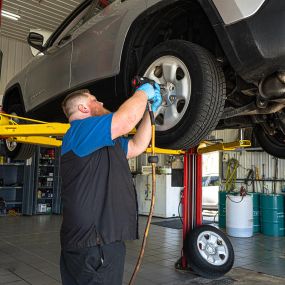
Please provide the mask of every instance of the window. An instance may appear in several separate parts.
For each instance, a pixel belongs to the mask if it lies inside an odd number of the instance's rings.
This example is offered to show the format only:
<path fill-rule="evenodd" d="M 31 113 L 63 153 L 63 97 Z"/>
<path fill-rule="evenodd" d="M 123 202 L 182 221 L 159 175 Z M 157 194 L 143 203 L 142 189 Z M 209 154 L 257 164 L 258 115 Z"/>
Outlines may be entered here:
<path fill-rule="evenodd" d="M 71 39 L 72 35 L 76 31 L 86 22 L 91 18 L 99 13 L 116 0 L 94 0 L 87 6 L 82 5 L 77 8 L 58 28 L 51 37 L 46 46 L 57 45 L 62 45 Z"/>
<path fill-rule="evenodd" d="M 103 10 L 113 2 L 117 0 L 93 0 L 90 5 L 83 10 L 80 14 L 76 16 L 62 33 L 63 36 L 59 36 L 59 38 L 56 42 L 60 45 L 69 40 L 72 36 L 74 32 L 78 30 L 81 26 L 94 16 L 96 15 Z"/>
<path fill-rule="evenodd" d="M 202 185 L 203 187 L 208 186 L 219 186 L 220 182 L 219 184 L 219 176 L 204 176 L 206 177 L 202 177 Z"/>

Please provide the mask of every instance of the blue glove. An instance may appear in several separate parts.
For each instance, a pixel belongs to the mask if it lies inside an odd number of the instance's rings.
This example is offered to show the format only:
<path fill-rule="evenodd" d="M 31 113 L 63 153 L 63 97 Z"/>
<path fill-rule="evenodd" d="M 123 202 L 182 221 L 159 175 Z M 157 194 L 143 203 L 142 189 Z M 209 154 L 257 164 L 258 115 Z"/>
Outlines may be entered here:
<path fill-rule="evenodd" d="M 160 86 L 156 83 L 155 82 L 154 90 L 154 94 L 155 92 L 154 99 L 153 97 L 151 107 L 153 112 L 156 112 L 161 104 L 162 102 L 162 97 L 160 91 Z"/>
<path fill-rule="evenodd" d="M 149 83 L 146 83 L 142 85 L 136 90 L 139 91 L 144 91 L 146 94 L 148 98 L 148 101 L 153 100 L 155 96 L 155 90 L 153 86 Z"/>

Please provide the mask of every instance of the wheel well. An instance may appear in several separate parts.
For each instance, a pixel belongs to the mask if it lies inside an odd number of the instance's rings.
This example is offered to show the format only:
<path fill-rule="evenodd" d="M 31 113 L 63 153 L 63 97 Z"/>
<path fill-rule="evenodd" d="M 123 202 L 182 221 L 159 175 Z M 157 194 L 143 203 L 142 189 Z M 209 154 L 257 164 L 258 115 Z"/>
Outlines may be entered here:
<path fill-rule="evenodd" d="M 186 40 L 197 44 L 204 47 L 218 58 L 224 58 L 224 53 L 217 37 L 207 16 L 198 2 L 197 0 L 192 1 L 176 1 L 169 4 L 160 4 L 155 5 L 145 12 L 134 22 L 129 31 L 126 39 L 122 57 L 120 77 L 117 81 L 120 86 L 116 90 L 124 90 L 124 94 L 130 94 L 130 89 L 127 84 L 136 73 L 144 56 L 155 46 L 162 42 L 169 40 L 176 39 Z M 122 84 L 126 85 L 122 88 Z"/>
<path fill-rule="evenodd" d="M 24 107 L 22 108 L 25 109 L 25 107 L 23 103 L 23 100 L 21 88 L 18 83 L 8 89 L 5 93 L 3 99 L 3 108 L 4 112 L 8 107 L 15 104 L 20 104 Z"/>

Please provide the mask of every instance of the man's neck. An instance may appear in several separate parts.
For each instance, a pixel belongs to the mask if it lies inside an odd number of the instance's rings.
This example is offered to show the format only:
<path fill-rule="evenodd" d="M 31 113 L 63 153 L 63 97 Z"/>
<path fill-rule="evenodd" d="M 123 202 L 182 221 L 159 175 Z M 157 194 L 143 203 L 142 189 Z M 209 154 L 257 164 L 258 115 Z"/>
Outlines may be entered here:
<path fill-rule="evenodd" d="M 73 115 L 69 118 L 69 122 L 73 122 L 72 121 L 85 119 L 89 117 L 91 117 L 91 116 L 90 114 L 86 115 L 88 114 L 79 114 L 77 115 Z"/>

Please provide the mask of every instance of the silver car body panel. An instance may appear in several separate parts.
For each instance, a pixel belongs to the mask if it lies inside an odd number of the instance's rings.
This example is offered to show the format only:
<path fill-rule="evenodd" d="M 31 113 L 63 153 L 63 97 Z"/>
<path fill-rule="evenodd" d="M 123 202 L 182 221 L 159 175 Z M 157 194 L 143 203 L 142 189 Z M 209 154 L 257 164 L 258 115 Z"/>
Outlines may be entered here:
<path fill-rule="evenodd" d="M 128 32 L 132 24 L 139 15 L 146 10 L 146 1 L 138 0 L 132 0 L 130 1 L 116 1 L 84 24 L 73 34 L 72 76 L 70 88 L 73 88 L 84 82 L 92 81 L 116 75 L 120 72 L 120 62 L 125 40 Z M 90 57 L 94 53 L 94 58 Z M 87 41 L 89 45 L 85 45 Z M 92 51 L 96 50 L 96 54 Z"/>
<path fill-rule="evenodd" d="M 57 46 L 51 47 L 43 54 L 37 55 L 28 66 L 14 77 L 6 86 L 6 90 L 18 83 L 22 89 L 23 99 L 26 111 L 30 111 L 35 107 L 60 94 L 85 83 L 116 75 L 120 70 L 120 62 L 125 39 L 133 21 L 143 12 L 146 10 L 146 1 L 139 0 L 123 1 L 116 1 L 94 16 L 73 33 L 71 40 L 62 46 Z"/>
<path fill-rule="evenodd" d="M 233 23 L 249 17 L 253 15 L 258 11 L 265 1 L 266 0 L 212 0 L 218 11 L 225 24 L 231 24 Z"/>
<path fill-rule="evenodd" d="M 29 106 L 29 109 L 33 109 L 33 108 L 61 93 L 68 89 L 70 78 L 70 70 L 71 46 L 71 42 L 61 47 L 50 47 L 44 55 L 38 55 L 33 62 L 29 65 L 28 74 L 26 81 L 25 89 L 23 94 L 25 94 L 24 98 L 25 106 Z"/>
<path fill-rule="evenodd" d="M 6 90 L 17 83 L 21 86 L 25 108 L 29 111 L 43 103 L 62 93 L 90 82 L 113 76 L 119 74 L 122 54 L 126 38 L 132 24 L 139 16 L 149 8 L 164 0 L 127 0 L 125 1 L 117 0 L 100 12 L 94 16 L 81 26 L 72 34 L 72 38 L 61 46 L 54 46 L 49 48 L 43 55 L 39 54 L 34 59 L 28 66 L 14 77 L 7 85 Z M 226 24 L 231 23 L 251 15 L 257 11 L 265 0 L 212 0 Z M 175 0 L 163 2 L 166 4 L 175 2 Z"/>

